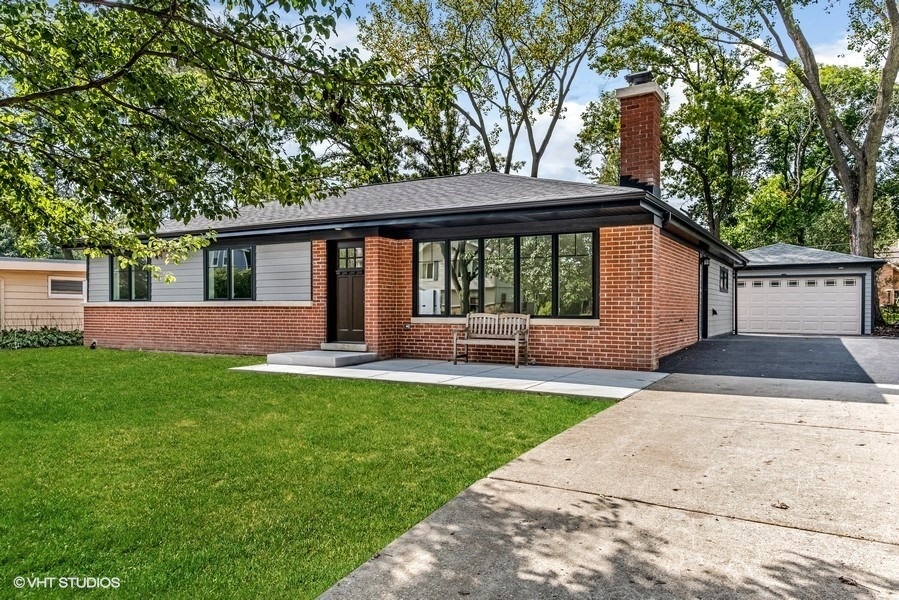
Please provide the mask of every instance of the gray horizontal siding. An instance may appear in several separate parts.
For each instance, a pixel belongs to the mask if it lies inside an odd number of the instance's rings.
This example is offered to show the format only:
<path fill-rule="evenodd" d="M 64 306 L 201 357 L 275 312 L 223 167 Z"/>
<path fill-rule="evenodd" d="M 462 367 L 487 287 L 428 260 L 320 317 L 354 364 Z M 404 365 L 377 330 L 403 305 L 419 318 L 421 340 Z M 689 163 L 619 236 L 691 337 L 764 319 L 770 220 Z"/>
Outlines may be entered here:
<path fill-rule="evenodd" d="M 203 263 L 203 251 L 191 254 L 184 262 L 177 264 L 158 264 L 163 273 L 171 273 L 176 280 L 171 283 L 166 283 L 162 280 L 154 279 L 152 283 L 151 302 L 198 302 L 204 300 Z"/>
<path fill-rule="evenodd" d="M 307 301 L 312 299 L 311 250 L 310 241 L 286 244 L 256 245 L 256 301 Z M 180 264 L 158 264 L 163 273 L 171 273 L 176 280 L 170 284 L 158 279 L 152 280 L 151 302 L 157 303 L 188 302 L 204 302 L 204 253 L 200 251 L 193 254 Z M 90 260 L 88 295 L 88 302 L 110 302 L 109 277 L 109 257 Z"/>
<path fill-rule="evenodd" d="M 733 329 L 733 295 L 735 288 L 733 270 L 724 264 L 712 259 L 708 271 L 708 333 L 709 337 L 732 333 Z M 730 274 L 729 289 L 726 293 L 720 291 L 720 267 L 726 268 Z"/>
<path fill-rule="evenodd" d="M 310 242 L 298 242 L 288 244 L 262 245 L 256 246 L 256 299 L 260 301 L 307 301 L 312 299 L 312 262 Z"/>
<path fill-rule="evenodd" d="M 90 258 L 88 262 L 88 302 L 106 302 L 110 300 L 110 294 L 109 283 L 110 285 L 109 257 L 104 256 L 97 258 Z"/>

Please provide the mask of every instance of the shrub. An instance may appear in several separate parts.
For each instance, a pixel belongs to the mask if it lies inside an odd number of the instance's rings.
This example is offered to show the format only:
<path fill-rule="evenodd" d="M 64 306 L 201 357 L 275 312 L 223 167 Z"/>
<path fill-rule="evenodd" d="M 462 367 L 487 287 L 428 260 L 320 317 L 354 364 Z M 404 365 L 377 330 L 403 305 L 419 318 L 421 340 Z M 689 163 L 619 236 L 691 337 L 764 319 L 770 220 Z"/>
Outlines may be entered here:
<path fill-rule="evenodd" d="M 32 348 L 64 346 L 75 346 L 83 344 L 83 332 L 80 330 L 64 331 L 54 327 L 44 327 L 32 330 L 20 329 L 12 329 L 0 330 L 0 349 L 9 349 Z"/>

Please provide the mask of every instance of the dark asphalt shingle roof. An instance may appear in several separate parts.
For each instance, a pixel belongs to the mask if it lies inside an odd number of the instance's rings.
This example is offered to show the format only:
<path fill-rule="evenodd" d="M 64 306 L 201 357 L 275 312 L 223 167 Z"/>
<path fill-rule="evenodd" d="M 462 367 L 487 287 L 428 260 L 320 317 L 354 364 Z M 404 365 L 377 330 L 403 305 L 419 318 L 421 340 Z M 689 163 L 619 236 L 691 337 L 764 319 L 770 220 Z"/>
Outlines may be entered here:
<path fill-rule="evenodd" d="M 244 207 L 239 217 L 214 220 L 199 217 L 185 224 L 174 221 L 166 221 L 158 233 L 163 235 L 214 229 L 219 231 L 237 228 L 264 227 L 283 224 L 322 222 L 335 223 L 363 220 L 385 215 L 396 217 L 427 213 L 458 212 L 475 209 L 512 208 L 540 202 L 611 197 L 642 192 L 633 188 L 554 180 L 488 172 L 467 175 L 413 180 L 352 188 L 338 196 L 303 204 L 285 206 L 276 202 L 257 207 Z"/>
<path fill-rule="evenodd" d="M 796 266 L 826 264 L 867 264 L 874 265 L 884 262 L 879 259 L 857 256 L 836 252 L 781 243 L 769 245 L 741 252 L 741 254 L 749 260 L 748 268 L 771 266 Z"/>

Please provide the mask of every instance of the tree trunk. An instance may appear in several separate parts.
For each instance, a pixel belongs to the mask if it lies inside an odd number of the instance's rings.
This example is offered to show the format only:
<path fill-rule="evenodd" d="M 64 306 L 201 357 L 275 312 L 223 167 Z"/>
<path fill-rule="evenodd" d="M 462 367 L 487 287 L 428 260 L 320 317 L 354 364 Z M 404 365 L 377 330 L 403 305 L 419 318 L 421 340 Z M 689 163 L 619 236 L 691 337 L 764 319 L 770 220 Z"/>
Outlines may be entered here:
<path fill-rule="evenodd" d="M 838 176 L 842 187 L 850 228 L 850 253 L 857 256 L 874 257 L 874 243 L 873 214 L 876 168 L 876 164 L 869 164 L 866 156 L 851 168 L 847 176 Z"/>

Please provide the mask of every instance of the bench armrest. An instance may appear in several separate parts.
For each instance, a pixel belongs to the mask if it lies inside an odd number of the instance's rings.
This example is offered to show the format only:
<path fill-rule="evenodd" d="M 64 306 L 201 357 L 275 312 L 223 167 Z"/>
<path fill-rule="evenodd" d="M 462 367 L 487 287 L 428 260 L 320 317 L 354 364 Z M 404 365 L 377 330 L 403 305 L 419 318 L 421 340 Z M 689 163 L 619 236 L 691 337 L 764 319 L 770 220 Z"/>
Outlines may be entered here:
<path fill-rule="evenodd" d="M 469 327 L 465 326 L 466 327 L 453 327 L 453 339 L 468 339 L 470 331 Z"/>

